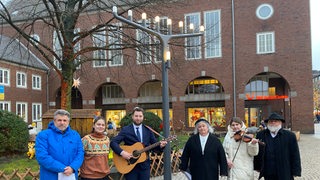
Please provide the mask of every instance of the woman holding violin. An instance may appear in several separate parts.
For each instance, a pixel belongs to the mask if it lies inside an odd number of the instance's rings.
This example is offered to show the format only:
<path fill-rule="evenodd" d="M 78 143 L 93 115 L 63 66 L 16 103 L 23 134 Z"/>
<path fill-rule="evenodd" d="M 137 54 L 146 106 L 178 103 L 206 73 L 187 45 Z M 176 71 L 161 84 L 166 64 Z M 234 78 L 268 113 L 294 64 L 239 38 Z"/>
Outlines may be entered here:
<path fill-rule="evenodd" d="M 257 139 L 253 138 L 253 134 L 245 134 L 246 127 L 242 120 L 238 117 L 233 117 L 230 121 L 228 127 L 228 131 L 225 137 L 223 144 L 224 149 L 226 154 L 229 171 L 228 180 L 253 180 L 254 178 L 253 157 L 257 155 L 259 151 L 259 144 L 258 146 L 259 141 Z"/>

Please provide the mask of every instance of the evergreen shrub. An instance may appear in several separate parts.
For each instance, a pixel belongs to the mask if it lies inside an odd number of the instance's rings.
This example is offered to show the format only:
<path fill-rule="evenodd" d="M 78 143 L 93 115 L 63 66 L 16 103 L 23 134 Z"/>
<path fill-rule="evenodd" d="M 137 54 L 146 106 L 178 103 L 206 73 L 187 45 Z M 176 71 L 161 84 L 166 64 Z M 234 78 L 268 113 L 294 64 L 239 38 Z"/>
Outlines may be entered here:
<path fill-rule="evenodd" d="M 0 155 L 10 155 L 18 153 L 22 153 L 27 151 L 28 144 L 29 138 L 29 133 L 27 125 L 27 123 L 23 121 L 23 119 L 13 113 L 6 111 L 0 110 Z"/>
<path fill-rule="evenodd" d="M 159 116 L 151 112 L 144 112 L 144 117 L 143 124 L 150 126 L 153 129 L 158 132 L 160 132 L 160 125 L 162 122 L 162 121 Z M 125 116 L 125 117 L 121 119 L 120 124 L 121 128 L 128 125 L 132 123 L 132 115 L 130 112 L 130 114 Z"/>

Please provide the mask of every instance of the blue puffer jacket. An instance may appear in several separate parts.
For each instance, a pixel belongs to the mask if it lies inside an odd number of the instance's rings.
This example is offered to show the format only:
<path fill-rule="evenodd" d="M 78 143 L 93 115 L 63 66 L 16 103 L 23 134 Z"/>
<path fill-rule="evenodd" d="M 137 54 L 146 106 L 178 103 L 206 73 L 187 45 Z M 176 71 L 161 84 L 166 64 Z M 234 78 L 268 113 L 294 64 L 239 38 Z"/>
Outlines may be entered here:
<path fill-rule="evenodd" d="M 83 147 L 80 136 L 76 131 L 71 129 L 70 125 L 63 134 L 59 129 L 55 127 L 53 121 L 51 121 L 48 126 L 48 129 L 41 132 L 37 135 L 35 148 L 36 150 L 36 158 L 40 166 L 40 180 L 58 180 L 58 172 L 64 172 L 64 167 L 68 166 L 72 167 L 75 172 L 76 178 L 78 178 L 78 170 L 82 164 L 84 157 L 84 152 Z"/>

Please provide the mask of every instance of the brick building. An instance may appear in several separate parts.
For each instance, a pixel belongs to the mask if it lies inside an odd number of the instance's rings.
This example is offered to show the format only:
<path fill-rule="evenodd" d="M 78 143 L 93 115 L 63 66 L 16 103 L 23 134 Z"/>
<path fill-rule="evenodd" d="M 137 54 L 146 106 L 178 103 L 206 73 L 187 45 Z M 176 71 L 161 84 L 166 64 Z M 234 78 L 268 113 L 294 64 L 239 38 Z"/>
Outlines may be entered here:
<path fill-rule="evenodd" d="M 223 130 L 231 116 L 238 116 L 244 119 L 247 125 L 258 126 L 271 112 L 275 111 L 283 115 L 286 120 L 285 126 L 294 130 L 299 130 L 303 133 L 313 133 L 312 77 L 310 20 L 309 1 L 294 0 L 290 1 L 280 0 L 266 0 L 248 1 L 232 0 L 228 1 L 212 0 L 189 0 L 187 1 L 178 1 L 165 7 L 161 7 L 145 9 L 150 17 L 160 16 L 162 26 L 166 28 L 167 18 L 171 18 L 174 25 L 173 33 L 179 32 L 177 22 L 182 20 L 186 26 L 185 31 L 189 31 L 191 22 L 198 32 L 198 25 L 204 25 L 205 29 L 204 36 L 175 40 L 170 47 L 172 59 L 169 75 L 170 109 L 170 118 L 174 128 L 193 127 L 194 121 L 200 117 L 206 117 L 216 129 Z M 118 123 L 121 118 L 135 106 L 140 106 L 147 110 L 155 113 L 162 117 L 161 80 L 161 60 L 157 57 L 158 48 L 143 46 L 138 52 L 133 49 L 106 51 L 88 54 L 87 57 L 112 59 L 112 61 L 92 61 L 81 65 L 75 74 L 74 78 L 80 78 L 81 84 L 78 89 L 73 89 L 73 108 L 95 109 L 103 109 L 102 115 Z M 52 70 L 49 76 L 49 108 L 60 108 L 60 80 Z M 97 34 L 80 45 L 81 48 L 93 43 L 104 43 L 120 41 L 117 31 L 108 29 L 103 35 Z M 81 16 L 81 23 L 77 26 L 79 30 L 91 28 L 95 25 L 89 19 L 97 18 L 93 12 L 90 16 Z M 138 31 L 131 30 L 129 34 L 136 37 L 139 42 L 158 42 L 152 38 Z M 49 41 L 55 44 L 54 33 L 43 33 L 43 29 L 35 30 L 41 41 Z M 111 13 L 105 13 L 99 21 L 111 20 Z M 139 19 L 138 11 L 134 11 L 135 20 Z M 119 21 L 112 20 L 120 25 Z"/>
<path fill-rule="evenodd" d="M 25 122 L 32 122 L 41 123 L 41 118 L 42 112 L 48 111 L 48 95 L 47 90 L 48 86 L 48 67 L 22 44 L 18 41 L 2 35 L 0 35 L 0 85 L 3 89 L 3 95 L 0 101 L 0 106 L 1 110 L 5 110 L 13 112 L 23 118 Z"/>

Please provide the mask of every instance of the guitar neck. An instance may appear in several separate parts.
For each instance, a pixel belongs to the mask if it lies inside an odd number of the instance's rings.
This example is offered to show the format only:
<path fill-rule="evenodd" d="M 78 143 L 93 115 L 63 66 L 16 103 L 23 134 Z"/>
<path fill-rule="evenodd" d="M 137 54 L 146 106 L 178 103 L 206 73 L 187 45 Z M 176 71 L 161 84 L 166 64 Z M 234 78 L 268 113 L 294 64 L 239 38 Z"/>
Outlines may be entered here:
<path fill-rule="evenodd" d="M 156 142 L 158 143 L 155 143 L 144 148 L 138 151 L 140 153 L 142 153 L 150 150 L 160 145 L 160 142 Z"/>
<path fill-rule="evenodd" d="M 137 151 L 138 153 L 142 153 L 150 150 L 151 149 L 152 149 L 160 145 L 160 140 L 159 142 L 155 143 L 144 148 Z M 175 139 L 176 139 L 176 135 L 172 136 L 171 136 L 167 138 L 162 140 L 163 141 L 167 141 L 167 142 L 172 140 Z"/>

